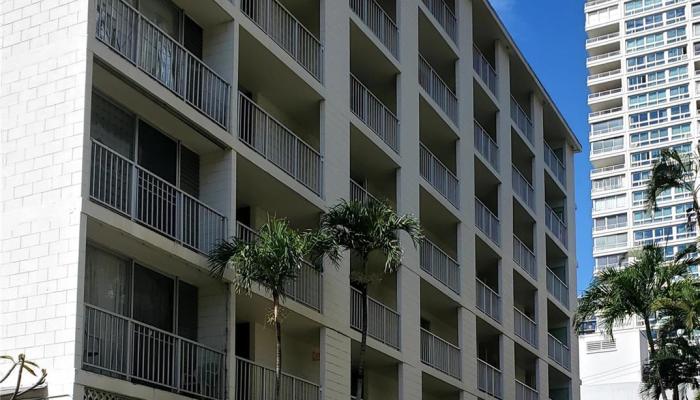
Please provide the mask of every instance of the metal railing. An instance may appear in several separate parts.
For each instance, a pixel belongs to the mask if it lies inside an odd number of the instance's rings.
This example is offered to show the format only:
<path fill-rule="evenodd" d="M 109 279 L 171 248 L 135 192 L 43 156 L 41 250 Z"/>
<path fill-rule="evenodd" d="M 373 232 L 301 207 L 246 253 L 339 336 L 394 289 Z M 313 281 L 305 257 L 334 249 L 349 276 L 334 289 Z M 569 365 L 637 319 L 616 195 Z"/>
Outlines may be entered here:
<path fill-rule="evenodd" d="M 400 349 L 400 315 L 395 311 L 370 297 L 368 298 L 367 321 L 367 330 L 368 336 L 396 349 Z M 359 331 L 362 331 L 362 314 L 363 304 L 361 292 L 356 289 L 351 287 L 351 300 L 350 298 L 351 310 L 350 323 L 351 327 Z"/>
<path fill-rule="evenodd" d="M 514 331 L 516 335 L 537 349 L 538 344 L 537 325 L 535 321 L 516 308 L 514 308 Z"/>
<path fill-rule="evenodd" d="M 555 211 L 551 209 L 551 207 L 545 203 L 545 223 L 554 236 L 559 239 L 562 244 L 566 247 L 568 246 L 568 234 L 567 225 Z"/>
<path fill-rule="evenodd" d="M 625 168 L 625 164 L 616 164 L 618 165 L 614 165 L 606 167 L 596 168 L 591 170 L 590 172 L 590 176 L 602 173 L 611 172 L 621 170 Z"/>
<path fill-rule="evenodd" d="M 586 59 L 587 63 L 590 63 L 603 60 L 614 57 L 620 56 L 621 52 L 618 50 L 594 56 L 591 56 Z"/>
<path fill-rule="evenodd" d="M 562 185 L 566 186 L 566 169 L 565 165 L 559 158 L 549 145 L 545 141 L 544 145 L 545 149 L 544 155 L 544 159 L 545 165 L 547 165 L 553 173 L 557 179 Z"/>
<path fill-rule="evenodd" d="M 205 254 L 218 242 L 226 237 L 226 217 L 177 187 L 150 172 L 97 141 L 92 140 L 91 157 L 90 199 L 123 214 L 136 221 L 172 239 L 193 250 Z"/>
<path fill-rule="evenodd" d="M 617 75 L 621 73 L 621 69 L 617 69 L 603 72 L 590 75 L 589 75 L 587 79 L 589 82 L 598 79 Z"/>
<path fill-rule="evenodd" d="M 486 131 L 477 121 L 474 121 L 474 145 L 478 153 L 482 155 L 496 171 L 499 171 L 500 166 L 499 159 L 499 146 Z"/>
<path fill-rule="evenodd" d="M 606 115 L 617 113 L 622 111 L 622 107 L 614 107 L 590 113 L 589 114 L 589 118 L 594 118 Z M 595 134 L 591 134 L 592 137 Z"/>
<path fill-rule="evenodd" d="M 460 270 L 458 262 L 451 257 L 428 239 L 424 238 L 421 242 L 420 247 L 420 265 L 421 269 L 445 285 L 454 292 L 460 294 Z"/>
<path fill-rule="evenodd" d="M 387 49 L 398 59 L 399 55 L 399 33 L 398 28 L 395 22 L 381 6 L 381 5 L 374 0 L 350 0 L 350 7 L 355 14 L 361 19 Z"/>
<path fill-rule="evenodd" d="M 453 10 L 442 0 L 422 0 L 423 4 L 427 7 L 433 16 L 442 27 L 451 39 L 456 43 L 458 42 L 457 35 L 457 19 Z"/>
<path fill-rule="evenodd" d="M 478 358 L 477 359 L 477 386 L 479 390 L 492 396 L 499 399 L 503 399 L 502 374 L 501 370 Z"/>
<path fill-rule="evenodd" d="M 420 354 L 422 362 L 432 367 L 457 379 L 461 379 L 461 354 L 459 348 L 426 330 L 421 328 L 421 344 Z"/>
<path fill-rule="evenodd" d="M 623 89 L 619 88 L 613 88 L 615 89 L 611 89 L 603 91 L 591 93 L 588 96 L 588 100 L 598 99 L 598 98 L 607 96 L 621 93 Z"/>
<path fill-rule="evenodd" d="M 419 53 L 419 84 L 445 113 L 452 122 L 458 124 L 458 100 L 456 95 L 437 73 L 427 61 Z M 429 0 L 432 1 L 440 1 L 438 0 Z"/>
<path fill-rule="evenodd" d="M 546 269 L 546 282 L 547 288 L 550 294 L 551 294 L 567 308 L 569 307 L 569 292 L 568 285 L 557 275 L 548 267 Z"/>
<path fill-rule="evenodd" d="M 539 400 L 539 394 L 537 390 L 522 382 L 515 378 L 515 400 Z"/>
<path fill-rule="evenodd" d="M 351 111 L 388 145 L 396 152 L 399 153 L 399 121 L 396 115 L 390 110 L 365 86 L 354 75 L 350 74 L 350 105 Z"/>
<path fill-rule="evenodd" d="M 310 146 L 281 123 L 269 114 L 243 93 L 239 93 L 238 136 L 240 140 L 308 188 L 320 196 L 322 192 L 322 179 L 323 159 L 319 152 Z"/>
<path fill-rule="evenodd" d="M 277 0 L 240 0 L 240 9 L 247 16 L 284 50 L 315 78 L 320 82 L 323 78 L 323 46 L 317 38 Z"/>
<path fill-rule="evenodd" d="M 562 342 L 551 334 L 548 334 L 548 356 L 555 362 L 564 368 L 570 371 L 571 365 L 571 356 L 569 347 Z"/>
<path fill-rule="evenodd" d="M 512 166 L 512 184 L 514 193 L 532 210 L 535 211 L 535 194 L 533 186 L 529 182 L 518 169 L 514 166 Z"/>
<path fill-rule="evenodd" d="M 369 202 L 379 202 L 379 200 L 374 196 L 366 189 L 363 186 L 351 179 L 350 182 L 350 197 L 351 201 L 359 202 L 365 204 Z"/>
<path fill-rule="evenodd" d="M 169 389 L 179 393 L 209 399 L 225 399 L 226 383 L 226 354 L 185 338 L 109 311 L 85 303 L 83 352 L 82 363 L 84 369 L 120 379 L 131 380 Z"/>
<path fill-rule="evenodd" d="M 513 258 L 514 262 L 518 265 L 534 279 L 537 280 L 536 261 L 534 252 L 527 246 L 516 236 L 514 234 L 513 239 Z"/>
<path fill-rule="evenodd" d="M 240 357 L 236 357 L 236 391 L 235 400 L 265 400 L 274 399 L 275 393 L 275 370 L 246 359 Z M 280 399 L 285 400 L 321 400 L 321 387 L 317 384 L 291 375 L 286 373 L 282 373 Z"/>
<path fill-rule="evenodd" d="M 459 209 L 459 181 L 455 174 L 451 171 L 431 152 L 421 142 L 420 147 L 420 175 L 432 186 L 452 204 Z"/>
<path fill-rule="evenodd" d="M 475 218 L 476 226 L 490 239 L 495 243 L 500 246 L 501 242 L 500 233 L 500 219 L 486 207 L 479 199 L 475 197 Z"/>
<path fill-rule="evenodd" d="M 108 46 L 170 90 L 179 97 L 225 129 L 229 128 L 230 84 L 182 45 L 150 21 L 137 10 L 122 0 L 96 0 L 96 38 Z"/>
<path fill-rule="evenodd" d="M 476 304 L 477 308 L 496 321 L 501 322 L 501 302 L 500 295 L 483 282 L 476 277 Z"/>
<path fill-rule="evenodd" d="M 616 0 L 587 0 L 585 4 L 585 8 L 587 8 L 592 7 L 597 5 L 606 3 L 611 2 Z"/>
<path fill-rule="evenodd" d="M 613 32 L 611 33 L 590 38 L 589 37 L 586 41 L 586 45 L 590 45 L 596 43 L 619 37 L 620 33 L 618 32 Z M 611 1 L 609 0 L 604 0 L 607 1 Z"/>
<path fill-rule="evenodd" d="M 516 123 L 516 125 L 527 138 L 530 142 L 534 144 L 533 131 L 533 124 L 529 116 L 519 104 L 515 99 L 516 98 L 511 97 L 510 108 L 511 119 Z"/>
<path fill-rule="evenodd" d="M 480 50 L 475 46 L 473 46 L 473 66 L 477 74 L 488 87 L 491 92 L 495 97 L 497 94 L 497 74 L 493 66 L 489 62 Z"/>
<path fill-rule="evenodd" d="M 320 312 L 322 305 L 322 286 L 323 282 L 322 273 L 319 269 L 313 267 L 309 262 L 305 262 L 302 267 L 298 272 L 295 280 L 289 282 L 285 285 L 286 297 L 306 306 Z M 257 240 L 259 236 L 258 232 L 242 223 L 237 221 L 236 224 L 236 236 L 239 240 L 247 242 L 253 242 Z"/>

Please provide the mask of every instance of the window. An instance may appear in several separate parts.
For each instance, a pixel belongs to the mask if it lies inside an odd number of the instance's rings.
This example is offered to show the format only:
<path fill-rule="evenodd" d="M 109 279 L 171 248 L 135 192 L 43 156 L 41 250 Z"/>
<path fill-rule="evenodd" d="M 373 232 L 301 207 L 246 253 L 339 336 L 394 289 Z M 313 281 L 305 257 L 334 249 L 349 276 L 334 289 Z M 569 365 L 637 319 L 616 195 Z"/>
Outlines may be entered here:
<path fill-rule="evenodd" d="M 671 24 L 679 22 L 685 20 L 685 9 L 683 8 L 678 8 L 666 12 L 666 22 L 667 24 Z"/>
<path fill-rule="evenodd" d="M 638 51 L 642 50 L 656 47 L 664 45 L 664 33 L 656 33 L 654 34 L 648 35 L 636 38 L 628 39 L 626 42 L 626 50 L 629 52 Z"/>
<path fill-rule="evenodd" d="M 636 166 L 649 165 L 660 157 L 663 148 L 658 148 L 647 151 L 639 152 L 631 154 L 631 166 L 635 167 Z M 684 143 L 674 146 L 670 146 L 669 148 L 676 151 L 680 154 L 686 154 L 691 151 L 691 147 L 690 143 Z"/>
<path fill-rule="evenodd" d="M 630 95 L 628 99 L 629 107 L 631 109 L 653 105 L 657 105 L 666 101 L 666 89 L 662 90 L 654 91 L 631 96 Z"/>
<path fill-rule="evenodd" d="M 671 49 L 668 50 L 667 54 L 667 58 L 669 63 L 681 60 L 687 54 L 685 45 L 684 47 L 679 47 Z"/>
<path fill-rule="evenodd" d="M 624 175 L 617 175 L 619 176 L 605 177 L 607 178 L 597 179 L 592 181 L 592 191 L 595 192 L 618 189 L 623 187 L 623 183 Z"/>
<path fill-rule="evenodd" d="M 623 252 L 623 254 L 616 254 L 604 256 L 595 257 L 594 262 L 594 268 L 596 272 L 606 268 L 614 267 L 626 266 L 626 256 Z"/>
<path fill-rule="evenodd" d="M 623 149 L 624 145 L 624 137 L 617 137 L 615 138 L 591 142 L 591 154 L 594 155 Z"/>
<path fill-rule="evenodd" d="M 680 104 L 682 105 L 677 105 L 670 108 L 671 120 L 676 120 L 690 117 L 690 113 L 689 104 Z"/>
<path fill-rule="evenodd" d="M 612 7 L 605 8 L 603 9 L 597 10 L 587 13 L 586 17 L 586 21 L 587 25 L 593 25 L 607 22 L 613 20 L 618 19 L 620 16 L 619 9 L 616 5 Z"/>
<path fill-rule="evenodd" d="M 632 134 L 630 137 L 630 147 L 640 147 L 652 144 L 661 143 L 669 140 L 668 129 L 666 128 L 661 128 Z"/>
<path fill-rule="evenodd" d="M 636 231 L 633 233 L 634 241 L 634 245 L 637 246 L 650 244 L 662 241 L 673 240 L 673 227 L 667 226 L 668 227 L 663 227 L 651 229 Z"/>
<path fill-rule="evenodd" d="M 598 134 L 602 134 L 623 129 L 623 118 L 618 118 L 612 120 L 604 121 L 592 124 L 591 127 L 591 133 L 594 135 Z"/>
<path fill-rule="evenodd" d="M 627 59 L 627 63 L 628 71 L 633 71 L 655 66 L 658 65 L 662 65 L 665 61 L 665 55 L 663 51 L 652 53 Z"/>
<path fill-rule="evenodd" d="M 594 250 L 605 250 L 623 247 L 627 247 L 627 232 L 618 234 L 594 238 Z"/>
<path fill-rule="evenodd" d="M 634 192 L 633 193 L 633 206 L 638 206 L 643 205 L 646 203 L 647 199 L 646 192 L 644 191 L 636 191 Z"/>
<path fill-rule="evenodd" d="M 620 195 L 611 196 L 593 200 L 593 211 L 597 212 L 622 208 L 627 206 L 625 193 Z"/>
<path fill-rule="evenodd" d="M 626 22 L 626 33 L 628 34 L 636 32 L 639 32 L 655 28 L 663 25 L 663 13 L 651 15 L 630 20 Z"/>
<path fill-rule="evenodd" d="M 686 38 L 686 31 L 685 27 L 678 27 L 680 28 L 673 29 L 666 32 L 666 36 L 667 44 L 674 43 L 678 41 L 682 40 Z"/>
<path fill-rule="evenodd" d="M 630 115 L 630 128 L 636 128 L 646 126 L 655 125 L 664 122 L 668 119 L 668 113 L 667 109 L 661 109 L 635 114 Z"/>
<path fill-rule="evenodd" d="M 679 86 L 673 87 L 669 89 L 669 101 L 674 101 L 682 99 L 689 97 L 689 94 L 688 85 L 683 85 Z"/>
<path fill-rule="evenodd" d="M 627 226 L 627 214 L 619 214 L 597 218 L 594 219 L 594 231 L 600 231 L 625 227 Z"/>
<path fill-rule="evenodd" d="M 644 210 L 635 211 L 633 214 L 633 225 L 637 226 L 642 225 L 661 222 L 670 221 L 675 217 L 673 215 L 674 207 L 663 207 L 654 211 Z"/>
<path fill-rule="evenodd" d="M 651 87 L 656 86 L 662 84 L 666 82 L 666 78 L 665 71 L 656 71 L 650 73 L 639 75 L 633 76 L 628 78 L 628 86 L 629 90 L 634 90 L 641 89 L 647 87 Z"/>
<path fill-rule="evenodd" d="M 633 172 L 632 175 L 632 187 L 642 186 L 647 184 L 651 177 L 651 173 L 650 169 L 645 171 L 641 171 Z"/>
<path fill-rule="evenodd" d="M 632 15 L 640 13 L 654 8 L 658 8 L 662 6 L 662 0 L 633 0 L 625 3 L 624 5 L 625 15 Z"/>
<path fill-rule="evenodd" d="M 668 70 L 669 72 L 669 82 L 673 82 L 678 80 L 687 78 L 688 76 L 688 69 L 687 65 L 682 65 L 684 66 L 680 66 L 674 67 Z"/>

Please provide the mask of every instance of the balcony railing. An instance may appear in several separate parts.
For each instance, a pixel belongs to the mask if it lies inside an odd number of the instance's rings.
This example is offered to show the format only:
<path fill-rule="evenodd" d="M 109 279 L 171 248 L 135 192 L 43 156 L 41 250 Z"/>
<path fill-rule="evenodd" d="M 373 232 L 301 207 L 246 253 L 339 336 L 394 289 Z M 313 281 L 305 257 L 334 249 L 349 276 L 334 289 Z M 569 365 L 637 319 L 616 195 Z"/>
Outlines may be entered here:
<path fill-rule="evenodd" d="M 379 202 L 379 200 L 374 196 L 366 189 L 363 186 L 351 179 L 350 182 L 350 197 L 351 201 L 359 202 L 365 204 L 372 202 Z"/>
<path fill-rule="evenodd" d="M 359 81 L 356 77 L 350 74 L 350 101 L 351 111 L 391 148 L 398 153 L 399 151 L 399 121 L 395 114 L 390 110 Z"/>
<path fill-rule="evenodd" d="M 589 82 L 594 80 L 612 76 L 618 75 L 621 73 L 621 69 L 614 69 L 616 70 L 607 71 L 590 75 L 589 75 L 587 79 Z"/>
<path fill-rule="evenodd" d="M 522 312 L 516 308 L 514 308 L 514 331 L 516 335 L 537 349 L 538 342 L 537 331 L 537 326 L 536 322 Z"/>
<path fill-rule="evenodd" d="M 549 268 L 547 268 L 546 273 L 546 280 L 547 288 L 550 294 L 559 301 L 567 308 L 569 307 L 569 292 L 568 285 L 557 275 Z"/>
<path fill-rule="evenodd" d="M 368 336 L 396 349 L 400 349 L 400 317 L 397 312 L 370 297 L 368 298 L 367 321 L 367 330 Z M 362 312 L 363 304 L 361 292 L 355 288 L 351 288 L 351 297 L 350 301 L 351 305 L 351 327 L 359 331 L 362 331 Z"/>
<path fill-rule="evenodd" d="M 499 146 L 478 122 L 474 121 L 474 145 L 478 153 L 481 154 L 494 169 L 494 170 L 499 171 L 500 164 L 499 161 Z"/>
<path fill-rule="evenodd" d="M 182 394 L 207 399 L 225 399 L 226 383 L 226 354 L 185 338 L 109 311 L 85 303 L 83 354 L 82 364 L 84 369 L 120 379 L 141 382 L 147 385 L 153 385 Z"/>
<path fill-rule="evenodd" d="M 571 356 L 569 347 L 562 342 L 551 334 L 548 334 L 548 356 L 555 362 L 564 368 L 570 371 L 571 365 Z"/>
<path fill-rule="evenodd" d="M 586 45 L 591 45 L 600 42 L 619 37 L 620 33 L 618 32 L 613 32 L 611 33 L 594 37 L 590 38 L 586 40 Z M 611 1 L 609 0 L 604 0 L 607 1 Z"/>
<path fill-rule="evenodd" d="M 550 205 L 545 204 L 545 224 L 556 238 L 566 247 L 568 246 L 568 234 L 567 225 L 555 211 L 551 209 Z"/>
<path fill-rule="evenodd" d="M 518 169 L 514 166 L 512 166 L 512 184 L 514 193 L 532 210 L 535 211 L 535 193 L 533 187 Z"/>
<path fill-rule="evenodd" d="M 501 370 L 480 359 L 477 359 L 477 367 L 478 389 L 481 391 L 499 399 L 503 399 L 502 374 Z"/>
<path fill-rule="evenodd" d="M 461 379 L 461 354 L 459 348 L 433 334 L 425 329 L 421 328 L 421 361 L 426 364 L 436 369 L 457 379 Z"/>
<path fill-rule="evenodd" d="M 239 125 L 238 136 L 240 140 L 315 193 L 320 196 L 322 192 L 322 174 L 323 162 L 321 154 L 305 142 L 259 106 L 252 100 L 242 93 L 239 93 Z"/>
<path fill-rule="evenodd" d="M 603 91 L 591 93 L 587 96 L 589 101 L 597 99 L 602 97 L 611 96 L 616 94 L 620 94 L 623 90 L 620 88 L 613 88 L 615 89 L 611 89 Z"/>
<path fill-rule="evenodd" d="M 603 173 L 617 171 L 621 170 L 625 168 L 625 164 L 616 164 L 618 165 L 613 165 L 611 166 L 592 169 L 590 173 L 591 176 Z"/>
<path fill-rule="evenodd" d="M 367 26 L 387 49 L 398 59 L 399 55 L 399 33 L 398 28 L 395 22 L 375 0 L 350 0 L 350 7 L 353 11 Z"/>
<path fill-rule="evenodd" d="M 315 78 L 320 82 L 323 78 L 323 47 L 320 41 L 277 0 L 240 0 L 241 11 L 247 16 L 284 50 Z"/>
<path fill-rule="evenodd" d="M 527 138 L 530 142 L 534 144 L 533 131 L 533 124 L 529 116 L 513 97 L 511 97 L 510 108 L 511 119 L 516 123 L 516 125 L 520 130 Z"/>
<path fill-rule="evenodd" d="M 476 304 L 477 308 L 496 321 L 501 322 L 501 300 L 499 294 L 477 278 L 476 281 Z"/>
<path fill-rule="evenodd" d="M 460 270 L 458 262 L 451 257 L 432 242 L 425 238 L 421 241 L 420 248 L 420 268 L 459 295 L 460 292 Z"/>
<path fill-rule="evenodd" d="M 515 380 L 515 390 L 516 394 L 515 396 L 515 400 L 539 400 L 539 395 L 537 390 L 516 379 Z"/>
<path fill-rule="evenodd" d="M 93 139 L 92 143 L 91 160 L 90 199 L 114 210 L 166 236 L 199 253 L 206 254 L 219 241 L 226 237 L 226 217 L 177 187 L 155 175 Z"/>
<path fill-rule="evenodd" d="M 427 61 L 419 54 L 419 84 L 445 113 L 450 120 L 457 125 L 458 121 L 458 102 L 456 94 L 450 88 L 442 79 Z M 428 0 L 431 1 L 440 1 L 438 0 Z"/>
<path fill-rule="evenodd" d="M 586 59 L 587 63 L 590 63 L 599 61 L 604 60 L 606 59 L 620 56 L 621 52 L 618 50 L 594 56 L 591 56 Z"/>
<path fill-rule="evenodd" d="M 495 70 L 480 50 L 475 46 L 473 48 L 473 66 L 478 75 L 487 86 L 493 95 L 496 96 L 497 94 L 497 74 Z"/>
<path fill-rule="evenodd" d="M 240 357 L 236 357 L 236 394 L 234 400 L 265 400 L 274 399 L 275 387 L 275 370 Z M 321 400 L 321 387 L 317 384 L 291 375 L 283 372 L 281 382 L 280 399 L 291 400 Z"/>
<path fill-rule="evenodd" d="M 287 283 L 285 289 L 287 297 L 297 302 L 320 312 L 322 304 L 322 274 L 319 269 L 313 267 L 310 263 L 306 262 L 298 272 L 295 280 Z M 236 223 L 236 237 L 240 240 L 247 242 L 255 242 L 258 238 L 258 232 L 238 221 Z"/>
<path fill-rule="evenodd" d="M 514 262 L 518 265 L 529 275 L 537 281 L 536 261 L 534 252 L 526 245 L 516 236 L 514 234 L 513 239 L 513 256 Z"/>
<path fill-rule="evenodd" d="M 433 16 L 442 27 L 451 39 L 456 43 L 458 42 L 457 35 L 457 19 L 453 10 L 442 0 L 422 0 L 423 4 L 427 7 Z"/>
<path fill-rule="evenodd" d="M 566 184 L 566 169 L 565 165 L 559 158 L 549 145 L 545 141 L 544 145 L 545 149 L 544 156 L 544 160 L 545 164 L 549 167 L 551 171 L 560 183 L 565 186 Z"/>
<path fill-rule="evenodd" d="M 193 107 L 225 129 L 229 128 L 230 84 L 211 69 L 201 60 L 195 56 L 176 40 L 172 38 L 123 0 L 96 0 L 96 38 L 108 46 L 149 75 Z"/>
<path fill-rule="evenodd" d="M 475 218 L 476 226 L 490 239 L 496 244 L 500 246 L 501 241 L 500 234 L 500 219 L 494 214 L 477 198 L 475 198 Z"/>
<path fill-rule="evenodd" d="M 622 111 L 622 107 L 614 107 L 590 113 L 589 114 L 589 118 L 594 118 L 612 114 L 617 113 Z"/>
<path fill-rule="evenodd" d="M 439 159 L 422 144 L 420 146 L 420 175 L 455 207 L 459 208 L 459 182 L 455 174 L 448 169 Z"/>

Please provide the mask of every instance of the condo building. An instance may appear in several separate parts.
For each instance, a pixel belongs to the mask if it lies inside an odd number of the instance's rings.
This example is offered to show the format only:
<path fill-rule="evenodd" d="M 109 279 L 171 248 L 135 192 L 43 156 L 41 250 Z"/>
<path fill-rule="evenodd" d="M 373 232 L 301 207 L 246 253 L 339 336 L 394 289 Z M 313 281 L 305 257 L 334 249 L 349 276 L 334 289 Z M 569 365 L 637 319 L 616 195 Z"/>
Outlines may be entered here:
<path fill-rule="evenodd" d="M 668 258 L 698 239 L 694 228 L 687 225 L 687 211 L 692 201 L 692 193 L 681 190 L 670 190 L 659 197 L 658 211 L 650 212 L 647 207 L 645 191 L 652 167 L 663 149 L 672 148 L 683 154 L 693 153 L 698 143 L 697 106 L 698 92 L 695 82 L 700 66 L 697 56 L 700 50 L 700 21 L 700 2 L 687 0 L 589 0 L 585 4 L 587 41 L 588 94 L 590 132 L 591 190 L 592 203 L 594 274 L 606 268 L 624 266 L 629 263 L 628 251 L 653 242 L 663 245 Z M 648 352 L 642 321 L 631 318 L 615 328 L 612 338 L 604 335 L 594 319 L 584 324 L 585 333 L 579 337 L 582 399 L 639 399 L 642 368 Z"/>
<path fill-rule="evenodd" d="M 273 398 L 275 330 L 266 323 L 271 301 L 261 288 L 251 295 L 236 293 L 230 282 L 210 277 L 206 255 L 218 240 L 234 237 L 252 241 L 270 214 L 287 219 L 296 229 L 316 228 L 320 214 L 341 199 L 387 201 L 396 211 L 418 216 L 426 238 L 416 247 L 402 236 L 405 252 L 401 268 L 370 288 L 366 381 L 368 399 L 579 400 L 578 342 L 571 327 L 576 283 L 573 157 L 581 145 L 486 0 L 6 0 L 0 7 L 2 25 L 0 85 L 2 200 L 0 291 L 0 354 L 23 354 L 49 371 L 45 395 L 86 400 L 162 399 L 265 400 Z M 282 398 L 286 400 L 351 400 L 360 348 L 361 304 L 348 276 L 357 261 L 347 255 L 338 267 L 328 264 L 321 270 L 307 265 L 290 287 L 284 305 Z M 381 271 L 384 261 L 372 258 L 370 270 Z"/>

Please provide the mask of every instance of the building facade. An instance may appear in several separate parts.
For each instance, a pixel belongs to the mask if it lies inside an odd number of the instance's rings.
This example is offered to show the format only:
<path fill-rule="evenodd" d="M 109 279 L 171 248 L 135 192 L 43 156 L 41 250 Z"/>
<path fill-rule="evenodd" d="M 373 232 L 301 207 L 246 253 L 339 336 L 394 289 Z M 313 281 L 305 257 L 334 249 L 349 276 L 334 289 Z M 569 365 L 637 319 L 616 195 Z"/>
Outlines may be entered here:
<path fill-rule="evenodd" d="M 686 224 L 688 204 L 692 202 L 691 193 L 680 190 L 673 190 L 660 196 L 658 210 L 652 213 L 647 210 L 644 193 L 653 163 L 659 156 L 661 149 L 672 148 L 681 153 L 690 153 L 696 148 L 698 135 L 696 103 L 698 94 L 695 81 L 698 69 L 695 59 L 700 49 L 694 42 L 700 32 L 700 2 L 687 0 L 589 0 L 585 4 L 587 38 L 586 42 L 590 115 L 590 158 L 591 164 L 594 274 L 607 267 L 625 266 L 629 261 L 627 251 L 652 242 L 662 243 L 669 258 L 698 238 L 696 232 Z M 614 398 L 619 399 L 639 399 L 642 365 L 648 354 L 644 337 L 639 335 L 644 322 L 631 319 L 616 327 L 613 338 L 603 336 L 594 320 L 586 324 L 586 334 L 579 336 L 582 399 Z"/>
<path fill-rule="evenodd" d="M 581 149 L 579 143 L 488 3 L 483 0 L 308 0 L 93 0 L 39 1 L 9 0 L 2 4 L 2 69 L 0 75 L 0 116 L 2 120 L 2 267 L 0 271 L 0 354 L 24 353 L 49 371 L 47 395 L 80 399 L 269 399 L 273 389 L 274 331 L 265 321 L 271 302 L 264 291 L 243 295 L 208 274 L 206 254 L 216 241 L 230 236 L 252 239 L 269 214 L 287 218 L 296 229 L 316 227 L 320 213 L 341 199 L 386 199 L 397 211 L 418 216 L 426 237 L 416 248 L 404 237 L 404 266 L 371 288 L 367 368 L 368 398 L 405 399 L 579 399 L 577 345 L 570 325 L 575 299 L 574 154 Z M 283 398 L 299 400 L 349 400 L 359 351 L 359 308 L 348 276 L 356 261 L 347 256 L 339 267 L 305 268 L 289 290 L 283 326 Z M 381 260 L 372 260 L 370 269 L 381 269 Z"/>

